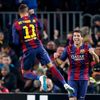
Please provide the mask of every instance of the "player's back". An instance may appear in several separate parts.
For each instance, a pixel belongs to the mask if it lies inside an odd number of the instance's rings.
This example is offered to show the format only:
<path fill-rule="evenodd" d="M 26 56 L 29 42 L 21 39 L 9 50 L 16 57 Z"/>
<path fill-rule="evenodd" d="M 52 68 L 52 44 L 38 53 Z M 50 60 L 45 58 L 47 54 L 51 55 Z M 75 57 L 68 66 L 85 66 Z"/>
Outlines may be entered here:
<path fill-rule="evenodd" d="M 20 43 L 23 51 L 27 51 L 26 50 L 31 48 L 35 48 L 41 45 L 41 41 L 39 39 L 39 28 L 38 30 L 39 25 L 38 21 L 35 15 L 31 15 L 33 16 L 25 16 L 21 18 L 20 18 L 14 23 L 14 27 L 15 27 L 17 33 L 15 34 L 18 34 Z"/>

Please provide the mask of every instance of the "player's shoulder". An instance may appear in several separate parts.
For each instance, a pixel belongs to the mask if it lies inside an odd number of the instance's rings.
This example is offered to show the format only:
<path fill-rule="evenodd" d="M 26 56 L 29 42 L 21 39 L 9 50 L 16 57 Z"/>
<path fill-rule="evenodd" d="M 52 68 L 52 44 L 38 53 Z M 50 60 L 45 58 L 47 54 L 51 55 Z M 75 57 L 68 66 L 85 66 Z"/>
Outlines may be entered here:
<path fill-rule="evenodd" d="M 17 26 L 19 23 L 19 19 L 17 20 L 16 18 L 14 21 L 14 24 L 12 25 Z"/>
<path fill-rule="evenodd" d="M 68 44 L 70 45 L 66 46 L 66 48 L 70 48 L 70 49 L 75 45 L 73 44 Z"/>
<path fill-rule="evenodd" d="M 74 45 L 73 44 L 69 44 L 69 45 L 65 47 L 67 52 L 70 52 L 72 48 Z"/>
<path fill-rule="evenodd" d="M 21 19 L 20 18 L 16 20 L 15 20 L 13 25 L 16 29 L 20 30 L 18 29 L 21 29 L 20 23 Z"/>

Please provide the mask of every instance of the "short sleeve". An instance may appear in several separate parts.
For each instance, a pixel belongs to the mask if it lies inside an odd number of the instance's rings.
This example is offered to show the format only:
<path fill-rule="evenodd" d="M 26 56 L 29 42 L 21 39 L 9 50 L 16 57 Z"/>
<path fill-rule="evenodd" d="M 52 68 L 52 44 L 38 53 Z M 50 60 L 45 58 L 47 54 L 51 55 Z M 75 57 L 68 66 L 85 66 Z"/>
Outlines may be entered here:
<path fill-rule="evenodd" d="M 68 55 L 67 48 L 65 48 L 60 58 L 63 62 L 64 61 L 67 59 Z"/>

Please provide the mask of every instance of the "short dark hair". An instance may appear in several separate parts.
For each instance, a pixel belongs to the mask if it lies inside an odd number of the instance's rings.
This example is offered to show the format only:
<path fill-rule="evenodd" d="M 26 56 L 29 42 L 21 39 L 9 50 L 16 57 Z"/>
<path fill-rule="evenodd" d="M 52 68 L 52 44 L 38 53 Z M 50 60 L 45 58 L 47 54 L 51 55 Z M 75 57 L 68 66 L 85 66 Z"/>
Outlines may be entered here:
<path fill-rule="evenodd" d="M 19 7 L 18 11 L 20 12 L 18 13 L 23 13 L 28 12 L 28 6 L 25 4 L 21 4 Z"/>
<path fill-rule="evenodd" d="M 80 33 L 83 38 L 83 32 L 79 29 L 77 29 L 72 32 L 74 35 L 75 31 L 76 33 Z"/>
<path fill-rule="evenodd" d="M 7 49 L 5 48 L 10 48 L 10 45 L 6 43 L 3 45 L 2 46 L 1 48 Z"/>
<path fill-rule="evenodd" d="M 1 57 L 8 58 L 8 56 L 11 60 L 11 57 L 7 54 L 6 53 Z"/>

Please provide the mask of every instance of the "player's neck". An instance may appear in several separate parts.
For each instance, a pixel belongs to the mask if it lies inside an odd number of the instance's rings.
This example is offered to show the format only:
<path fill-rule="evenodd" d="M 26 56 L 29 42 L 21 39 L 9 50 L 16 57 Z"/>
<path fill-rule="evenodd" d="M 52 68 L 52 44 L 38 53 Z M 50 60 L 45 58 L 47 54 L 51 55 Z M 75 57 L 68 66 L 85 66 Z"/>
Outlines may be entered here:
<path fill-rule="evenodd" d="M 30 14 L 26 13 L 24 14 L 20 14 L 20 16 L 21 18 L 29 15 Z"/>
<path fill-rule="evenodd" d="M 75 44 L 74 42 L 75 47 L 78 48 L 82 46 L 82 42 L 79 44 Z"/>

